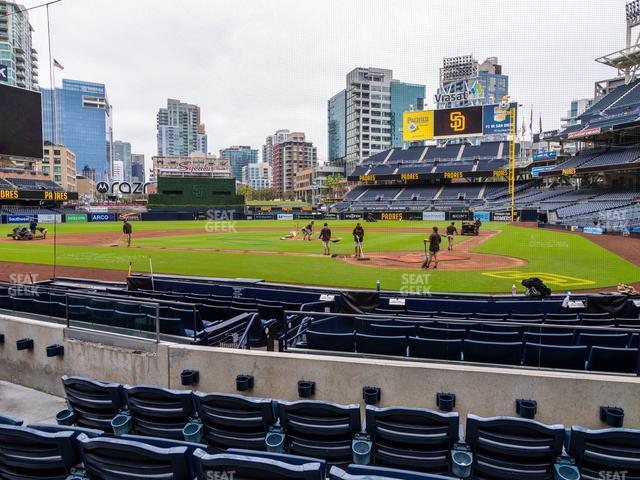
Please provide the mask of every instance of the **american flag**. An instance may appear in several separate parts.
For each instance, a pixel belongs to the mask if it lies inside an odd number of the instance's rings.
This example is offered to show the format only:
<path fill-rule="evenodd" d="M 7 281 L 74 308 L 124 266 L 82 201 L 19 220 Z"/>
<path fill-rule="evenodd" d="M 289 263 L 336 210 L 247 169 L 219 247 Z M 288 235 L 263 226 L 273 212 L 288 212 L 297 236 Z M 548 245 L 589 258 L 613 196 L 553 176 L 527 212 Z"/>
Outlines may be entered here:
<path fill-rule="evenodd" d="M 64 70 L 64 68 L 62 64 L 60 63 L 55 59 L 53 61 L 53 67 L 55 68 L 59 68 L 60 70 Z"/>

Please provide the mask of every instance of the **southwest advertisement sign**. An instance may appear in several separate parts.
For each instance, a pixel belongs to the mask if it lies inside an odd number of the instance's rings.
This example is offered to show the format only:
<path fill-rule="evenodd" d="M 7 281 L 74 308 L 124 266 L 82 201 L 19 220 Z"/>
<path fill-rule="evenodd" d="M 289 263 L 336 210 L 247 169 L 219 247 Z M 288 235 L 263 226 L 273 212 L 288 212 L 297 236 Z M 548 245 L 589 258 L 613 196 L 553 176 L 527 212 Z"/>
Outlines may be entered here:
<path fill-rule="evenodd" d="M 28 215 L 7 215 L 7 223 L 11 224 L 20 223 L 29 223 L 32 217 Z"/>
<path fill-rule="evenodd" d="M 431 139 L 434 137 L 434 110 L 427 110 L 425 111 L 418 111 L 404 112 L 403 123 L 403 133 L 404 141 L 410 142 Z"/>
<path fill-rule="evenodd" d="M 68 223 L 76 223 L 87 222 L 88 219 L 87 214 L 65 214 L 65 222 Z"/>
<path fill-rule="evenodd" d="M 487 135 L 496 134 L 504 134 L 510 132 L 511 124 L 511 108 L 517 108 L 517 104 L 512 102 L 506 110 L 499 105 L 487 105 L 483 107 L 483 134 Z M 517 112 L 516 114 L 516 120 L 517 118 Z"/>
<path fill-rule="evenodd" d="M 486 211 L 475 211 L 473 215 L 473 219 L 475 220 L 480 219 L 481 222 L 489 222 L 491 219 L 491 213 Z"/>
<path fill-rule="evenodd" d="M 114 213 L 91 213 L 90 217 L 90 221 L 93 222 L 112 222 L 116 220 L 116 214 Z"/>

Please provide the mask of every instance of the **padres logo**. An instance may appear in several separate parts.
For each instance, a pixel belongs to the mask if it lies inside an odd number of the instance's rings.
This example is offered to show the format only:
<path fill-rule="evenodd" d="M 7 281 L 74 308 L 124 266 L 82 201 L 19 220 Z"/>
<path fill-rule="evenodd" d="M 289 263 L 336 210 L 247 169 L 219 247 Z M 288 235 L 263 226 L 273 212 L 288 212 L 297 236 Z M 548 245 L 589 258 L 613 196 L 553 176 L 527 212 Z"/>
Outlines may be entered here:
<path fill-rule="evenodd" d="M 462 113 L 458 111 L 450 112 L 450 125 L 453 130 L 457 132 L 463 131 L 466 126 L 466 121 L 465 117 Z"/>

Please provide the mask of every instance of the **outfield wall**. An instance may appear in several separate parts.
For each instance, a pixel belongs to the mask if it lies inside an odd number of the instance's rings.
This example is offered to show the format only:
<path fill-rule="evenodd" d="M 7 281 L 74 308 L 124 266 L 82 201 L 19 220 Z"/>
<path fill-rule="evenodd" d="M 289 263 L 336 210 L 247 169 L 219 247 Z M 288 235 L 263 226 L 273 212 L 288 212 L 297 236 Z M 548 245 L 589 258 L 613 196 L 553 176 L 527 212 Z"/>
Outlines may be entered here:
<path fill-rule="evenodd" d="M 625 409 L 625 427 L 640 428 L 640 381 L 638 377 L 447 364 L 270 352 L 251 350 L 236 350 L 167 343 L 141 343 L 137 340 L 84 332 L 45 322 L 0 315 L 0 333 L 5 334 L 5 344 L 0 346 L 0 380 L 5 380 L 57 395 L 63 395 L 60 377 L 65 374 L 132 384 L 151 384 L 180 389 L 180 374 L 183 369 L 197 369 L 200 373 L 199 390 L 235 393 L 235 375 L 252 374 L 256 384 L 249 395 L 290 400 L 298 400 L 296 382 L 301 379 L 316 381 L 316 399 L 342 403 L 362 403 L 362 386 L 376 386 L 382 389 L 380 406 L 405 405 L 435 409 L 436 392 L 451 392 L 457 395 L 456 410 L 463 416 L 471 412 L 482 416 L 515 415 L 515 400 L 521 398 L 538 400 L 537 420 L 547 423 L 574 424 L 592 428 L 604 428 L 598 417 L 600 405 L 615 405 Z M 64 356 L 47 358 L 46 346 L 56 343 L 64 346 Z M 16 339 L 29 338 L 34 339 L 34 349 L 30 351 L 17 351 Z"/>

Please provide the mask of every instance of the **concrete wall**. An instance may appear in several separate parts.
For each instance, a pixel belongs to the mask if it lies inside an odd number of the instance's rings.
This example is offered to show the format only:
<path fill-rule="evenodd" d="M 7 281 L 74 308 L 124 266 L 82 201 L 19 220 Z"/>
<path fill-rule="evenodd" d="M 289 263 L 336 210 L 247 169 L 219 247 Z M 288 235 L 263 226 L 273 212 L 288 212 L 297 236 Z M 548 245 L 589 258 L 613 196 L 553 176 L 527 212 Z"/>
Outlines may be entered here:
<path fill-rule="evenodd" d="M 62 326 L 41 322 L 0 316 L 0 332 L 6 335 L 6 344 L 0 347 L 0 380 L 6 380 L 58 395 L 62 394 L 59 378 L 62 374 L 83 376 L 123 383 L 154 384 L 180 389 L 180 372 L 184 369 L 197 369 L 200 373 L 199 391 L 235 392 L 235 376 L 240 373 L 255 375 L 255 386 L 249 395 L 290 400 L 298 400 L 296 382 L 301 379 L 316 381 L 316 394 L 314 398 L 339 403 L 362 403 L 362 386 L 377 386 L 382 388 L 381 406 L 404 405 L 435 409 L 436 392 L 454 392 L 457 397 L 456 410 L 462 415 L 473 413 L 483 416 L 515 415 L 515 399 L 521 398 L 538 400 L 537 420 L 547 423 L 575 424 L 593 428 L 602 428 L 598 415 L 600 406 L 614 404 L 625 409 L 625 427 L 640 428 L 640 377 L 589 374 L 404 361 L 265 352 L 214 348 L 162 343 L 153 351 L 144 351 L 67 338 Z M 53 343 L 65 344 L 64 358 L 46 358 L 45 346 Z M 14 341 L 24 337 L 34 338 L 34 352 L 17 352 Z"/>

